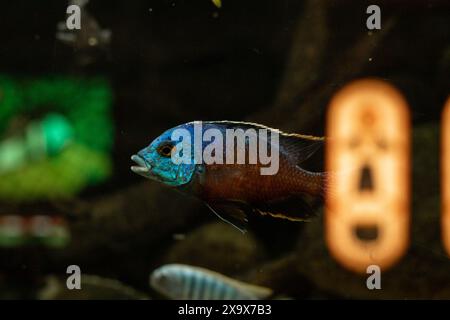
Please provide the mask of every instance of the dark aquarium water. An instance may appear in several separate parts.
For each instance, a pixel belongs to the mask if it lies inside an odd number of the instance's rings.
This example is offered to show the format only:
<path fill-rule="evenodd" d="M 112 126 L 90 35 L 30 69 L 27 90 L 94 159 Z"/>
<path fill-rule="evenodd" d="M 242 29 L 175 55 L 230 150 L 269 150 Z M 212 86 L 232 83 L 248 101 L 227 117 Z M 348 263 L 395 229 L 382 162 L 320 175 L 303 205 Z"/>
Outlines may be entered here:
<path fill-rule="evenodd" d="M 450 93 L 450 2 L 442 0 L 387 1 L 283 0 L 132 0 L 58 0 L 38 1 L 19 0 L 0 3 L 0 299 L 431 299 L 450 299 L 450 181 L 447 153 L 447 113 L 443 112 Z M 203 139 L 181 147 L 173 132 Z M 203 152 L 201 161 L 195 161 L 196 150 Z M 262 174 L 272 164 L 276 171 Z M 239 152 L 245 153 L 239 164 Z M 233 131 L 236 139 L 226 136 Z"/>

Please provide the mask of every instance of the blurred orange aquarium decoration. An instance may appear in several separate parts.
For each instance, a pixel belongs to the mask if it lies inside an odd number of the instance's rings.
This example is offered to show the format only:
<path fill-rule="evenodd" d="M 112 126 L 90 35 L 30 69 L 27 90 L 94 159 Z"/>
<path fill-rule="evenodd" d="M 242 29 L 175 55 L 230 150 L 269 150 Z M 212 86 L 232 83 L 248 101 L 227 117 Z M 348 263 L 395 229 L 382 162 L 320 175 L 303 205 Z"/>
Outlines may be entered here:
<path fill-rule="evenodd" d="M 72 196 L 87 186 L 100 182 L 109 176 L 111 169 L 110 151 L 113 141 L 113 127 L 110 112 L 112 96 L 108 83 L 101 79 L 80 79 L 57 77 L 52 77 L 37 79 L 16 79 L 2 75 L 0 79 L 0 199 L 20 202 Z"/>
<path fill-rule="evenodd" d="M 332 255 L 345 267 L 356 272 L 366 272 L 368 265 L 377 265 L 382 269 L 387 269 L 400 259 L 407 249 L 409 239 L 410 149 L 410 124 L 408 107 L 400 93 L 387 83 L 372 78 L 353 82 L 345 87 L 332 99 L 327 118 L 327 132 L 328 140 L 326 154 L 326 164 L 330 177 L 328 186 L 325 224 L 327 243 Z"/>
<path fill-rule="evenodd" d="M 442 175 L 441 179 L 442 199 L 442 216 L 441 220 L 442 236 L 444 246 L 448 254 L 450 255 L 450 96 L 445 104 L 442 117 L 441 140 L 441 167 Z"/>

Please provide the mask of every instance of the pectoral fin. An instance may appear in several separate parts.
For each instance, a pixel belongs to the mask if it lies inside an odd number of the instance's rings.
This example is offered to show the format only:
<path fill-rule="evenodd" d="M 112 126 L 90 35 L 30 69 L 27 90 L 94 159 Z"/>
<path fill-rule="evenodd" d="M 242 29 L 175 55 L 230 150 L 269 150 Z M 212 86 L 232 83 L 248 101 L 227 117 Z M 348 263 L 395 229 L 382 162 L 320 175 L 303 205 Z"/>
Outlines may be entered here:
<path fill-rule="evenodd" d="M 315 208 L 318 203 L 312 199 L 308 199 L 307 196 L 292 196 L 285 199 L 259 204 L 255 206 L 255 211 L 262 215 L 269 215 L 273 217 L 286 219 L 293 221 L 308 221 L 315 216 Z"/>
<path fill-rule="evenodd" d="M 248 221 L 246 212 L 244 208 L 238 204 L 233 202 L 222 202 L 218 203 L 214 202 L 206 203 L 206 204 L 220 219 L 232 225 L 243 233 L 245 233 L 247 228 L 247 223 Z"/>

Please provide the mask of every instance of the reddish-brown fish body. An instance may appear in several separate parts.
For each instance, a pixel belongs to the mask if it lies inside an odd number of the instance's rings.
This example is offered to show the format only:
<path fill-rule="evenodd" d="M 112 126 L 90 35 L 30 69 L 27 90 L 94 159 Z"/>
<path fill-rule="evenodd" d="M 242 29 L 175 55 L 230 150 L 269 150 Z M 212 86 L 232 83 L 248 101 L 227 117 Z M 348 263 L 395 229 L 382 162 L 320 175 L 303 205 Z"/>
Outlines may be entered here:
<path fill-rule="evenodd" d="M 281 154 L 279 170 L 276 175 L 261 175 L 260 170 L 261 166 L 248 164 L 214 164 L 205 166 L 205 172 L 199 176 L 198 196 L 207 202 L 212 201 L 233 200 L 246 202 L 250 204 L 280 200 L 293 196 L 307 195 L 321 197 L 323 193 L 324 178 L 324 174 L 311 172 L 303 169 L 291 163 Z"/>
<path fill-rule="evenodd" d="M 250 213 L 255 213 L 297 221 L 306 220 L 313 214 L 311 205 L 315 200 L 322 199 L 324 194 L 326 173 L 311 172 L 300 167 L 301 162 L 305 160 L 323 144 L 323 138 L 278 132 L 279 136 L 279 164 L 277 174 L 269 175 L 261 175 L 261 168 L 268 166 L 260 163 L 254 164 L 202 164 L 189 185 L 181 189 L 202 199 L 217 215 L 241 229 L 244 228 L 242 223 Z M 249 153 L 249 148 L 246 144 L 246 152 Z"/>

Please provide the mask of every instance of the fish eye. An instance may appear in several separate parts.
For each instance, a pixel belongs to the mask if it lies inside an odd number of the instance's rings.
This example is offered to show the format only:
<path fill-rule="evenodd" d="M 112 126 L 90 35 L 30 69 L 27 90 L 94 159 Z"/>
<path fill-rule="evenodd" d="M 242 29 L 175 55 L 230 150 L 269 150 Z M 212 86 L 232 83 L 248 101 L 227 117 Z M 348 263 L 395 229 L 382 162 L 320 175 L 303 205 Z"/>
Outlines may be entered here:
<path fill-rule="evenodd" d="M 157 150 L 158 154 L 164 157 L 170 157 L 174 146 L 172 143 L 168 142 L 167 142 L 160 145 Z"/>

